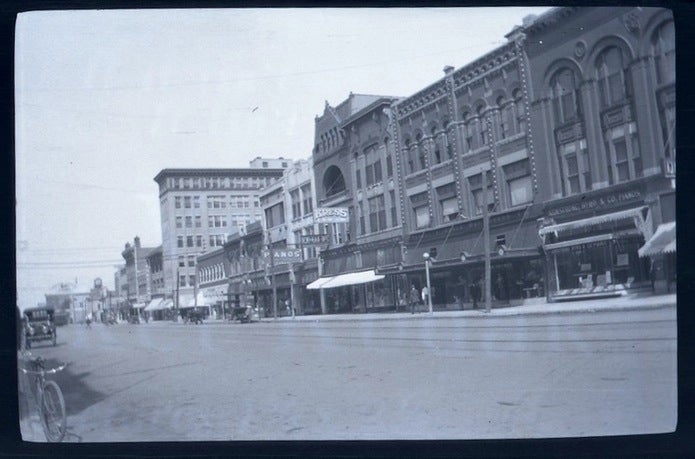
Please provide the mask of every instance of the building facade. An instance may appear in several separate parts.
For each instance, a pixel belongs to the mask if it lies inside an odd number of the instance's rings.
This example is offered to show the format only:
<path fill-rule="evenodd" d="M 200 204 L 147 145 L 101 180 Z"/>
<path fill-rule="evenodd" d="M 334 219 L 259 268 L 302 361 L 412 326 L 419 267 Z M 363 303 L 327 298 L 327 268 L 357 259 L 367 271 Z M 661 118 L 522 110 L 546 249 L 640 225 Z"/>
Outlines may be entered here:
<path fill-rule="evenodd" d="M 141 316 L 145 308 L 152 299 L 150 267 L 148 261 L 151 253 L 157 251 L 159 248 L 141 246 L 140 238 L 136 236 L 132 244 L 127 242 L 121 256 L 125 259 L 126 297 L 126 302 L 122 305 L 121 310 L 123 318 L 130 316 Z"/>
<path fill-rule="evenodd" d="M 506 36 L 508 42 L 461 68 L 446 67 L 444 77 L 407 98 L 352 95 L 335 109 L 327 103 L 323 115 L 317 118 L 313 156 L 319 207 L 347 208 L 349 222 L 319 228 L 330 235 L 330 248 L 322 252 L 322 279 L 310 286 L 323 292 L 325 312 L 359 310 L 404 303 L 403 294 L 413 285 L 420 291 L 425 285 L 425 259 L 430 260 L 432 298 L 435 308 L 467 308 L 484 300 L 484 261 L 488 254 L 491 262 L 491 301 L 502 304 L 624 294 L 629 289 L 642 287 L 655 277 L 675 280 L 675 245 L 663 235 L 676 233 L 664 225 L 675 220 L 675 46 L 673 18 L 669 10 L 654 8 L 561 8 L 537 17 L 528 17 Z M 489 212 L 489 234 L 483 234 L 483 209 Z M 341 273 L 363 273 L 343 282 Z M 653 249 L 655 233 L 665 247 Z M 641 253 L 658 253 L 664 257 L 640 257 Z"/>
<path fill-rule="evenodd" d="M 208 308 L 213 317 L 228 317 L 231 312 L 228 294 L 228 277 L 230 272 L 229 261 L 225 254 L 225 248 L 221 247 L 198 256 L 196 265 L 198 282 L 199 287 L 196 296 L 197 301 L 195 306 Z"/>
<path fill-rule="evenodd" d="M 322 246 L 322 242 L 317 242 L 315 237 L 318 233 L 319 227 L 314 221 L 314 210 L 316 206 L 316 198 L 312 162 L 307 160 L 296 160 L 285 172 L 282 179 L 263 190 L 259 200 L 264 213 L 263 221 L 267 248 L 278 249 L 286 253 L 299 254 L 288 261 L 287 257 L 275 257 L 269 251 L 270 261 L 269 271 L 274 278 L 275 286 L 274 301 L 279 315 L 291 315 L 288 306 L 294 305 L 296 314 L 314 313 L 320 311 L 320 298 L 317 292 L 306 289 L 306 285 L 318 278 L 318 265 L 316 255 Z"/>
<path fill-rule="evenodd" d="M 557 300 L 569 297 L 604 295 L 650 284 L 650 276 L 675 276 L 675 258 L 664 260 L 672 263 L 672 269 L 663 265 L 664 259 L 640 257 L 638 251 L 661 225 L 675 220 L 675 34 L 672 13 L 664 8 L 556 8 L 513 32 L 521 35 L 531 74 L 531 124 L 540 173 L 545 179 L 539 184 L 548 200 L 544 202 L 539 232 L 544 247 L 550 297 Z"/>
<path fill-rule="evenodd" d="M 193 304 L 196 285 L 196 273 L 195 260 L 198 255 L 224 245 L 228 235 L 234 230 L 244 230 L 247 224 L 262 219 L 262 214 L 258 198 L 260 190 L 282 176 L 283 169 L 262 167 L 241 169 L 164 169 L 154 179 L 159 186 L 162 239 L 164 289 L 168 297 L 177 297 L 182 302 L 178 306 Z M 266 160 L 259 158 L 261 167 Z"/>
<path fill-rule="evenodd" d="M 401 241 L 402 237 L 400 200 L 401 192 L 398 184 L 392 127 L 391 105 L 398 99 L 386 96 L 350 94 L 348 98 L 334 108 L 327 103 L 323 114 L 315 119 L 315 144 L 313 155 L 318 204 L 319 208 L 338 208 L 346 210 L 347 222 L 319 223 L 319 233 L 328 235 L 329 247 L 320 253 L 321 279 L 310 285 L 308 289 L 319 289 L 323 313 L 377 310 L 394 304 L 397 290 L 391 282 L 376 274 L 376 268 L 397 265 L 401 260 Z"/>

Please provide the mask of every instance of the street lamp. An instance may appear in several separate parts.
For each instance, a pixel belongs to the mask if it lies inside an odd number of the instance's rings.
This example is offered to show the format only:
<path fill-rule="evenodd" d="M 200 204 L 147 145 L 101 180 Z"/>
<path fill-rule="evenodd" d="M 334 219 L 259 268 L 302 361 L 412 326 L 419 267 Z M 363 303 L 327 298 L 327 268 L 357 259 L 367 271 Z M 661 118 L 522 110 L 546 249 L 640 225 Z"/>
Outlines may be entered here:
<path fill-rule="evenodd" d="M 427 298 L 430 316 L 433 314 L 433 309 L 431 297 L 431 292 L 430 275 L 429 270 L 430 258 L 430 254 L 427 252 L 423 253 L 423 257 L 425 261 L 426 278 L 427 288 Z"/>

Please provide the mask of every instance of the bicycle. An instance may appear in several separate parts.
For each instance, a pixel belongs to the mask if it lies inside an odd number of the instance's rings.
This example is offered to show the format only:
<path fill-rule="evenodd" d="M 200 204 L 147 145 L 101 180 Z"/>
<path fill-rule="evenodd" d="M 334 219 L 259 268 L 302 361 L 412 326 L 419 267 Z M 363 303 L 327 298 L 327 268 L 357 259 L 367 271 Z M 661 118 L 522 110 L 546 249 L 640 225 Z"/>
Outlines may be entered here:
<path fill-rule="evenodd" d="M 34 398 L 37 403 L 38 413 L 45 436 L 49 442 L 61 442 L 65 435 L 67 426 L 66 419 L 66 412 L 64 398 L 61 390 L 58 384 L 54 381 L 45 379 L 46 374 L 54 374 L 64 369 L 68 363 L 64 363 L 57 367 L 49 369 L 45 369 L 45 361 L 40 357 L 31 358 L 31 353 L 26 353 L 22 356 L 27 357 L 30 368 L 20 368 L 23 373 L 29 375 L 34 375 Z"/>

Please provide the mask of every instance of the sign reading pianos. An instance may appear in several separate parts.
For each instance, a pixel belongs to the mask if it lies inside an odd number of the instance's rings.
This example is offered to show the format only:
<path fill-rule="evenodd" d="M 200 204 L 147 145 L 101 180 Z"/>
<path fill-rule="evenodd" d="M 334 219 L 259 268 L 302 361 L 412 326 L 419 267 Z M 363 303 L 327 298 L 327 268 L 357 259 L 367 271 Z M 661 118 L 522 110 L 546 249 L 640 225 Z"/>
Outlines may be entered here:
<path fill-rule="evenodd" d="M 302 253 L 301 249 L 272 249 L 272 260 L 275 265 L 293 263 L 297 263 L 302 261 Z M 270 252 L 266 250 L 262 254 L 266 259 L 270 260 L 271 256 Z"/>

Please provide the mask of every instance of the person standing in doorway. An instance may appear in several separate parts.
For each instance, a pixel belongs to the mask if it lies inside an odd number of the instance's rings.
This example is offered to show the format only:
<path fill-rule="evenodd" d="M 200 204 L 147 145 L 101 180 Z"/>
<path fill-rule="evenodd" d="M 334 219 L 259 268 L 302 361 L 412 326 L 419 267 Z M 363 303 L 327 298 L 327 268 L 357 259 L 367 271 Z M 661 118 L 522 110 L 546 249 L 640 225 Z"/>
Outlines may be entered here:
<path fill-rule="evenodd" d="M 411 312 L 411 314 L 414 314 L 417 303 L 420 301 L 420 296 L 418 291 L 413 284 L 409 293 L 409 301 Z"/>

